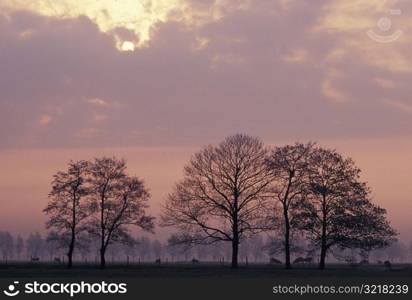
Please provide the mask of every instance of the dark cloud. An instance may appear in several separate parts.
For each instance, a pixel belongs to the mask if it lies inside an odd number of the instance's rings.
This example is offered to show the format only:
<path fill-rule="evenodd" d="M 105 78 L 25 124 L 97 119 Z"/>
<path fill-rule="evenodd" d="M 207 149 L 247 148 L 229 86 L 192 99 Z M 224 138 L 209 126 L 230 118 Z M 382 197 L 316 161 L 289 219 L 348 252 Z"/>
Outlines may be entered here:
<path fill-rule="evenodd" d="M 226 135 L 241 131 L 257 135 L 267 139 L 311 139 L 337 137 L 366 137 L 410 135 L 410 113 L 388 104 L 390 100 L 407 103 L 411 88 L 409 74 L 396 72 L 366 63 L 355 53 L 347 53 L 342 61 L 327 61 L 326 57 L 340 46 L 343 36 L 326 33 L 311 33 L 311 29 L 319 22 L 320 8 L 327 1 L 320 1 L 315 5 L 302 1 L 287 8 L 272 1 L 259 1 L 248 9 L 233 9 L 219 20 L 199 27 L 189 27 L 182 22 L 172 21 L 159 23 L 152 30 L 150 43 L 134 52 L 120 52 L 115 48 L 116 42 L 110 33 L 102 33 L 92 21 L 85 17 L 62 19 L 41 16 L 23 11 L 0 17 L 0 64 L 2 72 L 0 76 L 0 148 L 31 147 L 62 147 L 197 144 L 219 139 Z M 344 95 L 345 101 L 338 103 L 322 94 L 322 86 L 327 80 L 333 89 Z M 118 27 L 115 34 L 133 38 L 130 31 Z M 396 88 L 383 87 L 381 83 L 390 79 L 396 82 Z"/>

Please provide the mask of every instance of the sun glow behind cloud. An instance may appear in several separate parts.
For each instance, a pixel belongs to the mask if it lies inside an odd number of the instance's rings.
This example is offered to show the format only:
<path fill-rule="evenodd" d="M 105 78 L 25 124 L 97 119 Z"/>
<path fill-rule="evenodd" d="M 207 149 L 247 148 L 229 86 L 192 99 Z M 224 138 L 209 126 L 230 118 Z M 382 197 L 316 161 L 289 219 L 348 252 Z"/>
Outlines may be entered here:
<path fill-rule="evenodd" d="M 44 16 L 60 18 L 60 19 L 86 16 L 96 23 L 101 31 L 113 35 L 116 41 L 116 46 L 119 51 L 132 51 L 147 44 L 151 37 L 151 31 L 157 23 L 171 21 L 178 21 L 189 27 L 200 27 L 206 24 L 220 20 L 228 13 L 238 10 L 246 10 L 253 4 L 254 0 L 220 0 L 210 1 L 176 0 L 30 0 L 0 0 L 0 14 L 6 14 L 20 10 L 28 10 Z"/>
<path fill-rule="evenodd" d="M 0 3 L 0 12 L 7 13 L 19 10 L 27 10 L 35 12 L 41 15 L 60 18 L 71 18 L 83 15 L 94 21 L 99 27 L 101 31 L 108 33 L 113 34 L 116 40 L 117 48 L 122 51 L 132 51 L 137 47 L 144 45 L 150 38 L 150 30 L 156 23 L 166 21 L 168 14 L 173 10 L 182 6 L 182 0 L 88 0 L 2 0 Z M 134 39 L 126 38 L 115 30 L 120 28 L 130 32 Z M 125 41 L 127 43 L 125 48 Z"/>
<path fill-rule="evenodd" d="M 135 44 L 133 42 L 129 41 L 124 41 L 121 48 L 122 51 L 134 51 L 135 49 Z"/>

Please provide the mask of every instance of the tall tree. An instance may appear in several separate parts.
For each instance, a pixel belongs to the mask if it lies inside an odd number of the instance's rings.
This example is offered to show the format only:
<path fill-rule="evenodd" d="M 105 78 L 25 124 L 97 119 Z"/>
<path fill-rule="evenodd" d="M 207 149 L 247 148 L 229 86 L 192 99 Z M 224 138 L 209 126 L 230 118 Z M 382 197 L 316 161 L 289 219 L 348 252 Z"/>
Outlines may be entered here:
<path fill-rule="evenodd" d="M 152 246 L 151 246 L 154 256 L 156 259 L 160 259 L 162 255 L 162 245 L 157 239 L 152 242 Z"/>
<path fill-rule="evenodd" d="M 267 160 L 268 165 L 275 177 L 272 183 L 275 201 L 281 205 L 282 214 L 281 231 L 283 234 L 283 247 L 285 255 L 285 268 L 291 269 L 291 223 L 293 224 L 291 209 L 293 209 L 293 204 L 301 198 L 305 192 L 308 169 L 308 161 L 314 144 L 310 143 L 306 144 L 296 143 L 297 144 L 274 148 Z"/>
<path fill-rule="evenodd" d="M 46 237 L 45 241 L 45 245 L 46 251 L 49 257 L 50 262 L 52 262 L 54 257 L 62 247 L 62 243 L 61 236 L 60 234 L 54 231 L 50 231 Z"/>
<path fill-rule="evenodd" d="M 24 242 L 21 236 L 19 234 L 16 239 L 16 243 L 15 247 L 17 258 L 18 259 L 20 260 L 21 259 L 21 255 L 23 251 L 24 247 Z"/>
<path fill-rule="evenodd" d="M 114 158 L 102 157 L 104 158 L 96 158 L 90 166 L 90 186 L 89 209 L 91 217 L 88 223 L 88 231 L 98 237 L 100 241 L 100 262 L 101 268 L 105 268 L 106 264 L 105 256 L 106 250 L 111 242 L 121 242 L 125 243 L 133 241 L 129 233 L 129 226 L 134 225 L 148 231 L 152 231 L 154 227 L 154 218 L 146 214 L 147 205 L 150 195 L 143 183 L 139 178 L 127 176 L 125 171 L 126 167 L 125 161 Z"/>
<path fill-rule="evenodd" d="M 308 237 L 320 250 L 320 257 L 319 268 L 324 270 L 326 257 L 329 249 L 334 246 L 342 248 L 376 248 L 388 245 L 396 234 L 385 218 L 386 211 L 371 202 L 370 197 L 370 190 L 366 183 L 360 181 L 360 171 L 351 159 L 343 157 L 334 150 L 318 147 L 312 151 L 309 163 L 310 169 L 306 195 L 298 205 L 299 209 L 294 219 L 298 227 L 306 232 Z"/>
<path fill-rule="evenodd" d="M 255 262 L 263 261 L 262 260 L 263 255 L 264 257 L 264 243 L 263 239 L 261 235 L 254 235 L 256 236 L 252 236 L 249 240 L 249 244 L 251 255 L 252 255 Z"/>
<path fill-rule="evenodd" d="M 137 245 L 136 249 L 139 255 L 139 259 L 142 261 L 146 261 L 150 255 L 151 251 L 151 245 L 150 240 L 148 237 L 142 236 L 141 238 L 137 240 Z"/>
<path fill-rule="evenodd" d="M 56 233 L 60 235 L 62 244 L 64 243 L 69 235 L 69 241 L 67 245 L 68 268 L 72 267 L 73 254 L 76 244 L 77 235 L 85 229 L 83 222 L 87 218 L 87 213 L 85 207 L 84 199 L 88 192 L 86 177 L 87 177 L 89 163 L 85 161 L 79 161 L 75 162 L 71 161 L 68 165 L 67 171 L 58 171 L 53 177 L 52 186 L 52 190 L 49 195 L 49 202 L 44 211 L 49 217 L 46 227 L 56 229 Z"/>
<path fill-rule="evenodd" d="M 178 229 L 179 242 L 184 243 L 208 244 L 220 241 L 226 241 L 232 243 L 232 268 L 238 268 L 238 250 L 241 239 L 268 228 L 268 187 L 273 177 L 265 162 L 268 152 L 259 139 L 245 135 L 238 134 L 227 138 L 217 146 L 208 146 L 193 156 L 190 162 L 184 169 L 184 179 L 176 185 L 174 192 L 169 195 L 163 212 L 162 221 L 163 226 L 174 226 Z"/>
<path fill-rule="evenodd" d="M 30 255 L 30 258 L 40 258 L 43 252 L 44 248 L 44 241 L 40 234 L 38 232 L 34 233 L 30 233 L 26 241 L 26 249 L 27 255 Z"/>
<path fill-rule="evenodd" d="M 2 255 L 3 259 L 6 263 L 13 253 L 14 247 L 14 241 L 13 237 L 9 232 L 5 231 L 0 231 L 0 251 Z"/>

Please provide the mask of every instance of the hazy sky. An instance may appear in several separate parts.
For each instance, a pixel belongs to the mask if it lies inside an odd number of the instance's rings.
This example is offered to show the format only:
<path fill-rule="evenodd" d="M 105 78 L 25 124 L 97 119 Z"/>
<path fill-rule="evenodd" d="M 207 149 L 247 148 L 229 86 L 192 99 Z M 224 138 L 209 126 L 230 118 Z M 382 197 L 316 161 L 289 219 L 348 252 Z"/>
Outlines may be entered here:
<path fill-rule="evenodd" d="M 43 230 L 44 220 L 41 210 L 46 204 L 51 176 L 71 159 L 87 159 L 104 154 L 125 157 L 129 163 L 129 171 L 145 179 L 153 194 L 153 210 L 155 214 L 165 196 L 180 175 L 183 166 L 193 152 L 203 145 L 220 141 L 225 136 L 240 132 L 258 136 L 270 144 L 312 140 L 337 149 L 356 160 L 373 189 L 375 201 L 387 208 L 393 224 L 403 236 L 412 240 L 410 215 L 412 208 L 412 99 L 412 1 L 368 0 L 47 0 L 0 0 L 0 230 L 27 233 L 33 230 Z"/>

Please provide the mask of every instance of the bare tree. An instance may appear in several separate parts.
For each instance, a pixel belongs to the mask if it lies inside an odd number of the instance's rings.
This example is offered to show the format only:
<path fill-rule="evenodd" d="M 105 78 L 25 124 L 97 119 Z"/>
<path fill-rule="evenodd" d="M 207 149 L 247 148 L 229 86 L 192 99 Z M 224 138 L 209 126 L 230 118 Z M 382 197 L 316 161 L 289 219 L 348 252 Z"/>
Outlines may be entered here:
<path fill-rule="evenodd" d="M 48 234 L 45 241 L 45 247 L 47 252 L 49 256 L 49 260 L 52 262 L 55 255 L 62 247 L 61 235 L 58 233 L 54 231 L 52 231 L 48 233 Z"/>
<path fill-rule="evenodd" d="M 201 260 L 207 259 L 209 257 L 210 259 L 210 247 L 206 245 L 195 245 L 195 249 L 194 250 L 196 254 L 197 257 Z"/>
<path fill-rule="evenodd" d="M 68 165 L 68 170 L 65 172 L 59 171 L 53 177 L 52 186 L 52 190 L 49 195 L 49 202 L 46 208 L 43 210 L 49 217 L 46 227 L 55 229 L 57 234 L 61 235 L 62 241 L 68 235 L 70 235 L 70 240 L 67 246 L 68 268 L 72 267 L 73 254 L 76 244 L 76 239 L 80 232 L 84 230 L 83 222 L 87 216 L 84 200 L 88 193 L 86 182 L 86 178 L 88 170 L 88 162 L 84 161 L 79 161 L 75 162 L 71 161 Z"/>
<path fill-rule="evenodd" d="M 88 223 L 88 231 L 98 237 L 100 241 L 100 262 L 101 268 L 105 268 L 106 263 L 105 258 L 105 253 L 107 248 L 111 242 L 121 242 L 126 243 L 133 240 L 129 233 L 129 226 L 134 225 L 148 231 L 152 231 L 154 227 L 153 217 L 146 215 L 147 203 L 150 196 L 142 181 L 135 177 L 130 177 L 126 175 L 125 170 L 126 168 L 125 161 L 114 158 L 102 157 L 104 158 L 96 158 L 90 166 L 90 186 L 89 209 L 91 217 Z"/>
<path fill-rule="evenodd" d="M 252 255 L 251 256 L 253 249 L 252 241 L 253 235 L 251 238 L 243 239 L 240 244 L 239 249 L 239 256 L 241 260 L 243 258 L 244 261 L 248 263 Z"/>
<path fill-rule="evenodd" d="M 44 246 L 44 241 L 40 234 L 37 232 L 35 233 L 30 233 L 26 241 L 26 247 L 27 255 L 30 255 L 30 259 L 37 258 L 38 260 L 43 252 Z"/>
<path fill-rule="evenodd" d="M 83 262 L 87 262 L 88 257 L 91 249 L 92 243 L 92 242 L 89 235 L 86 233 L 84 232 L 78 236 L 76 246 L 77 250 L 80 255 Z"/>
<path fill-rule="evenodd" d="M 290 236 L 290 245 L 289 243 L 291 257 L 293 255 L 297 256 L 302 255 L 309 256 L 313 255 L 310 250 L 307 246 L 307 240 L 302 235 L 302 231 L 295 230 L 295 234 Z M 276 235 L 269 236 L 266 243 L 264 248 L 269 256 L 273 256 L 276 257 L 280 254 L 284 254 L 285 252 L 284 233 L 280 236 Z"/>
<path fill-rule="evenodd" d="M 21 236 L 19 234 L 16 239 L 16 243 L 15 247 L 17 259 L 21 260 L 21 255 L 23 251 L 24 247 L 24 242 Z"/>
<path fill-rule="evenodd" d="M 193 156 L 190 162 L 185 168 L 185 177 L 175 188 L 173 193 L 169 195 L 162 217 L 162 226 L 176 226 L 179 231 L 178 235 L 181 243 L 188 243 L 208 244 L 220 241 L 232 242 L 232 268 L 238 268 L 238 254 L 239 242 L 243 238 L 268 228 L 268 186 L 273 177 L 265 163 L 268 152 L 259 139 L 241 134 L 238 134 L 227 138 L 217 146 L 208 146 Z"/>
<path fill-rule="evenodd" d="M 154 255 L 156 259 L 160 259 L 161 258 L 163 249 L 162 250 L 162 245 L 157 239 L 152 242 L 152 246 L 151 247 Z"/>
<path fill-rule="evenodd" d="M 11 256 L 13 252 L 14 248 L 14 241 L 13 237 L 9 232 L 5 231 L 0 231 L 0 251 L 2 255 L 3 259 L 6 263 Z"/>
<path fill-rule="evenodd" d="M 253 256 L 255 262 L 263 261 L 262 256 L 263 258 L 265 254 L 263 250 L 264 250 L 264 243 L 263 239 L 261 235 L 257 235 L 253 236 L 249 239 L 250 251 Z"/>
<path fill-rule="evenodd" d="M 137 240 L 133 240 L 135 241 L 133 243 L 129 243 L 124 245 L 124 252 L 127 258 L 128 263 L 129 261 L 130 256 L 134 262 L 137 256 L 136 250 L 137 244 Z"/>
<path fill-rule="evenodd" d="M 139 259 L 142 261 L 146 261 L 150 255 L 151 251 L 151 246 L 150 239 L 147 237 L 143 236 L 137 240 L 137 245 L 136 249 L 139 255 Z"/>
<path fill-rule="evenodd" d="M 410 242 L 408 248 L 408 257 L 409 261 L 412 261 L 412 242 Z"/>
<path fill-rule="evenodd" d="M 285 254 L 285 265 L 286 269 L 291 269 L 291 233 L 292 229 L 291 226 L 293 214 L 291 212 L 294 203 L 300 199 L 305 192 L 308 169 L 308 161 L 314 144 L 310 143 L 306 144 L 296 143 L 297 144 L 274 148 L 267 161 L 269 167 L 275 176 L 274 180 L 272 184 L 275 200 L 281 205 L 282 215 L 281 221 L 282 232 L 284 236 L 283 243 L 283 247 Z"/>
<path fill-rule="evenodd" d="M 329 249 L 333 246 L 344 248 L 372 248 L 383 247 L 392 241 L 396 233 L 385 218 L 385 210 L 377 206 L 370 201 L 370 190 L 366 184 L 360 181 L 360 171 L 351 159 L 344 158 L 334 150 L 317 147 L 312 153 L 309 162 L 310 170 L 306 196 L 298 203 L 299 209 L 294 219 L 298 227 L 306 232 L 308 237 L 320 250 L 320 257 L 319 268 L 324 270 L 326 257 Z"/>

